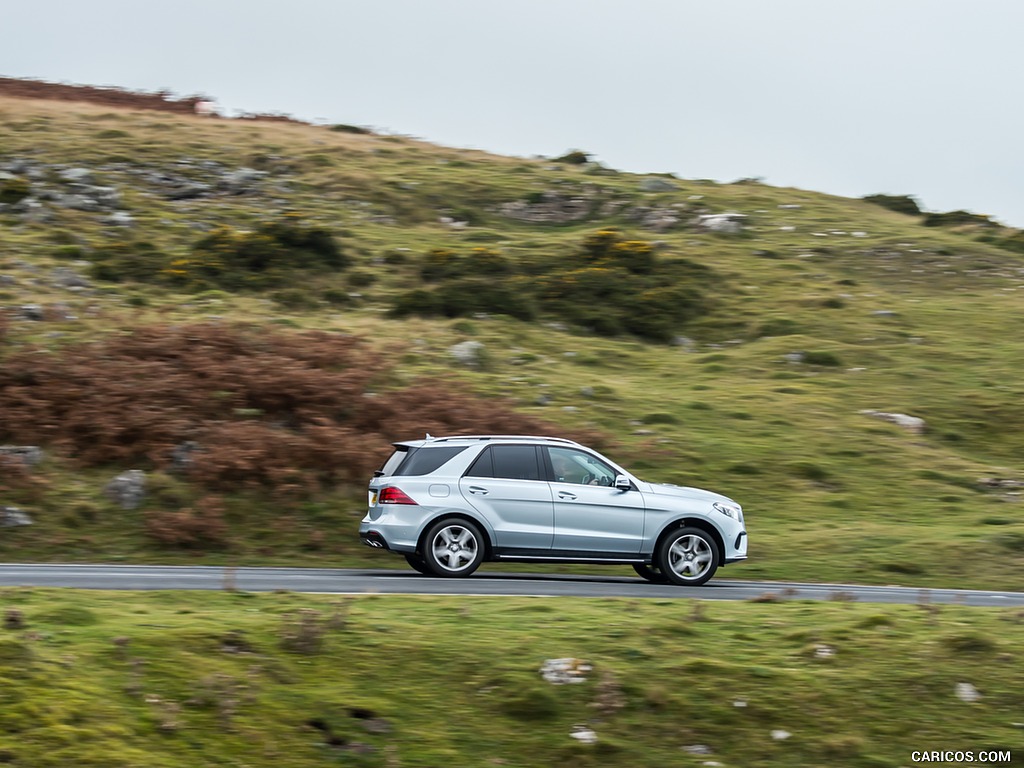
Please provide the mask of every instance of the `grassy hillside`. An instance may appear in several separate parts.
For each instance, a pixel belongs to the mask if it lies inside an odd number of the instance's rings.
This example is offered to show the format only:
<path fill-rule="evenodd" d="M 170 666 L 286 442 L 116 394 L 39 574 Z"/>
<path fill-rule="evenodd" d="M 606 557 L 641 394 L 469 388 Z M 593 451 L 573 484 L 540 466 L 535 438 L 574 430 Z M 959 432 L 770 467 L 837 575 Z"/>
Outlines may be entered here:
<path fill-rule="evenodd" d="M 415 139 L 280 122 L 239 121 L 3 97 L 0 107 L 0 291 L 3 379 L 0 443 L 42 445 L 46 459 L 26 472 L 7 460 L 0 480 L 4 501 L 31 515 L 36 524 L 0 531 L 0 559 L 176 561 L 314 564 L 397 563 L 361 550 L 354 537 L 364 491 L 360 478 L 392 441 L 437 424 L 449 430 L 519 425 L 592 438 L 643 478 L 719 489 L 744 503 L 750 532 L 751 561 L 722 572 L 727 576 L 1024 589 L 1024 531 L 1018 487 L 1024 439 L 1024 387 L 1019 378 L 1024 257 L 1014 248 L 1020 234 L 973 218 L 942 227 L 862 201 L 744 181 L 733 184 L 621 173 L 592 164 L 504 157 L 436 146 Z M 292 374 L 275 379 L 270 350 L 255 349 L 252 366 L 269 374 L 244 384 L 213 343 L 186 343 L 212 334 L 294 348 Z M 125 468 L 147 471 L 150 490 L 138 509 L 124 510 L 102 494 L 106 482 Z M 172 452 L 190 436 L 222 472 L 176 466 Z M 745 214 L 739 233 L 709 230 L 699 216 Z M 217 367 L 228 383 L 206 386 L 156 373 L 178 367 L 206 380 Z M 902 413 L 925 420 L 919 433 L 862 412 Z M 484 344 L 471 365 L 458 362 L 449 348 L 467 340 Z M 314 456 L 315 427 L 329 431 L 335 454 Z M 349 408 L 321 394 L 346 375 Z M 379 405 L 369 437 L 360 440 L 365 403 Z M 144 340 L 186 339 L 172 356 Z M 149 421 L 135 412 L 159 412 L 159 440 Z M 87 402 L 98 418 L 68 409 Z M 295 393 L 293 373 L 311 384 Z M 352 344 L 359 357 L 338 358 Z"/>
<path fill-rule="evenodd" d="M 544 598 L 340 597 L 230 593 L 95 593 L 49 590 L 5 590 L 0 596 L 5 625 L 0 631 L 0 761 L 11 766 L 95 766 L 105 768 L 212 765 L 295 767 L 333 764 L 367 766 L 632 766 L 644 764 L 762 766 L 832 765 L 877 767 L 907 765 L 912 751 L 938 749 L 1020 751 L 1024 681 L 1019 655 L 1024 638 L 1019 611 L 927 605 L 878 607 L 844 603 L 702 603 L 698 601 L 577 600 L 567 612 L 564 601 Z M 578 679 L 576 683 L 551 683 L 540 674 L 549 660 L 564 660 L 558 680 Z M 576 739 L 589 731 L 595 743 Z"/>

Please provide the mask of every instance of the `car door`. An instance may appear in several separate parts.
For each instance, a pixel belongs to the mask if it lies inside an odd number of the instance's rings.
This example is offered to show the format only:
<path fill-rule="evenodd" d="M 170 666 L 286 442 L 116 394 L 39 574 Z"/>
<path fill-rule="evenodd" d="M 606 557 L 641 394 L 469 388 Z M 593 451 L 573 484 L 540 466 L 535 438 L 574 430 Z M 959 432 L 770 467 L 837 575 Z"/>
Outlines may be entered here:
<path fill-rule="evenodd" d="M 616 470 L 587 451 L 567 447 L 545 447 L 554 509 L 554 524 L 553 551 L 610 555 L 639 553 L 643 541 L 645 508 L 642 494 L 637 490 L 624 491 L 614 487 Z"/>
<path fill-rule="evenodd" d="M 554 514 L 551 488 L 542 469 L 542 457 L 538 445 L 488 445 L 460 480 L 460 489 L 467 502 L 487 519 L 495 534 L 494 546 L 498 551 L 523 550 L 551 550 L 554 529 Z"/>

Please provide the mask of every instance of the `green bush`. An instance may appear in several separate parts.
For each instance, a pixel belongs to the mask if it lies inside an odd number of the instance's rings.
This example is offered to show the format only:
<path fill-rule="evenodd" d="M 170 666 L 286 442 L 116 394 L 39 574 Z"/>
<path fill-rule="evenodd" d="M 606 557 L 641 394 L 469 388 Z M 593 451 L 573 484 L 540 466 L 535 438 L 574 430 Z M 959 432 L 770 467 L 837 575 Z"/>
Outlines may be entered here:
<path fill-rule="evenodd" d="M 962 210 L 957 210 L 943 213 L 929 213 L 925 215 L 923 222 L 924 226 L 931 227 L 955 227 L 967 225 L 975 225 L 987 227 L 998 226 L 987 216 Z"/>
<path fill-rule="evenodd" d="M 60 245 L 54 251 L 54 256 L 57 258 L 71 260 L 77 260 L 85 258 L 85 251 L 83 247 L 79 245 Z"/>
<path fill-rule="evenodd" d="M 498 252 L 488 248 L 478 247 L 471 250 L 469 255 L 461 261 L 461 274 L 468 276 L 500 276 L 512 274 L 514 271 L 512 263 Z"/>
<path fill-rule="evenodd" d="M 344 306 L 352 303 L 352 298 L 347 291 L 336 289 L 326 289 L 321 293 L 320 298 L 327 303 L 333 306 Z"/>
<path fill-rule="evenodd" d="M 271 294 L 271 298 L 278 304 L 290 310 L 306 310 L 315 309 L 318 305 L 317 299 L 304 290 L 299 288 L 289 288 L 277 291 Z"/>
<path fill-rule="evenodd" d="M 459 275 L 459 263 L 461 259 L 457 253 L 448 249 L 437 248 L 430 251 L 423 257 L 420 269 L 420 275 L 427 283 L 453 277 Z"/>
<path fill-rule="evenodd" d="M 653 424 L 676 424 L 679 420 L 674 414 L 663 412 L 656 412 L 642 416 L 640 420 L 642 423 L 650 425 Z"/>
<path fill-rule="evenodd" d="M 91 273 L 96 279 L 115 282 L 133 281 L 165 284 L 194 291 L 216 288 L 231 290 L 274 288 L 289 285 L 303 279 L 305 272 L 344 270 L 350 261 L 329 230 L 307 222 L 298 214 L 287 214 L 279 219 L 261 224 L 253 231 L 242 231 L 222 226 L 200 239 L 187 255 L 170 257 L 158 251 L 152 244 L 142 241 L 125 241 L 98 248 L 93 255 Z"/>
<path fill-rule="evenodd" d="M 348 284 L 354 288 L 362 288 L 370 286 L 377 282 L 378 278 L 375 273 L 364 270 L 354 270 L 348 274 Z"/>
<path fill-rule="evenodd" d="M 665 343 L 678 334 L 682 326 L 709 310 L 710 304 L 702 287 L 714 274 L 709 268 L 684 260 L 663 261 L 657 258 L 652 242 L 629 239 L 615 228 L 605 228 L 585 237 L 577 250 L 555 255 L 535 253 L 526 261 L 515 262 L 491 248 L 476 248 L 464 255 L 449 249 L 434 249 L 420 258 L 419 275 L 424 281 L 438 286 L 433 290 L 415 290 L 399 296 L 392 305 L 392 315 L 440 315 L 455 317 L 481 313 L 499 313 L 530 320 L 539 311 L 608 337 L 626 333 Z"/>
<path fill-rule="evenodd" d="M 1002 239 L 995 241 L 999 247 L 1019 253 L 1024 253 L 1024 230 L 1014 230 L 1012 234 Z"/>
<path fill-rule="evenodd" d="M 344 124 L 334 124 L 329 127 L 330 131 L 335 132 L 362 135 L 368 135 L 372 134 L 372 131 L 366 128 L 359 126 Z"/>
<path fill-rule="evenodd" d="M 483 313 L 508 315 L 523 320 L 531 320 L 536 314 L 531 300 L 515 287 L 505 282 L 469 277 L 447 282 L 435 291 L 438 311 L 446 317 L 456 317 Z"/>
<path fill-rule="evenodd" d="M 921 216 L 922 212 L 916 199 L 908 195 L 898 195 L 874 194 L 865 196 L 862 199 L 867 202 L 880 206 L 899 213 L 914 216 Z"/>
<path fill-rule="evenodd" d="M 30 196 L 31 192 L 31 185 L 27 180 L 19 177 L 15 177 L 3 181 L 0 185 L 0 204 L 15 204 Z"/>
<path fill-rule="evenodd" d="M 111 282 L 138 282 L 145 283 L 158 281 L 167 264 L 167 257 L 151 243 L 147 241 L 121 241 L 97 248 L 93 254 L 90 275 L 96 279 Z"/>
<path fill-rule="evenodd" d="M 590 154 L 579 150 L 571 150 L 559 157 L 553 158 L 553 162 L 578 165 L 582 165 L 590 162 L 591 156 Z"/>
<path fill-rule="evenodd" d="M 838 356 L 831 352 L 823 351 L 810 351 L 805 353 L 803 361 L 808 364 L 813 365 L 833 367 L 841 366 L 842 362 Z"/>
<path fill-rule="evenodd" d="M 390 314 L 395 317 L 418 316 L 426 317 L 435 315 L 440 312 L 439 302 L 434 292 L 426 289 L 415 289 L 399 295 L 391 307 Z"/>
<path fill-rule="evenodd" d="M 552 692 L 538 684 L 531 685 L 517 685 L 512 692 L 502 698 L 501 707 L 506 715 L 523 720 L 548 720 L 558 715 L 560 709 L 558 701 Z"/>
<path fill-rule="evenodd" d="M 762 322 L 756 330 L 755 334 L 756 338 L 782 336 L 797 334 L 801 332 L 799 326 L 792 320 L 788 318 L 772 318 Z"/>
<path fill-rule="evenodd" d="M 790 463 L 789 468 L 794 476 L 817 482 L 822 482 L 830 478 L 830 472 L 825 468 L 811 462 L 805 461 Z"/>

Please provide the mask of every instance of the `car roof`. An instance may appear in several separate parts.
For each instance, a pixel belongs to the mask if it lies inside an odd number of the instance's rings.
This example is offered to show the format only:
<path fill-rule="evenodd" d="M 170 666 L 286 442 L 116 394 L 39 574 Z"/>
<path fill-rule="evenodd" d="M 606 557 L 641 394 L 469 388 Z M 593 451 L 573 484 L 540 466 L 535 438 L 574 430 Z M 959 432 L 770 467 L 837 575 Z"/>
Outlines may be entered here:
<path fill-rule="evenodd" d="M 583 447 L 578 443 L 564 438 L 545 436 L 523 435 L 460 435 L 435 437 L 428 434 L 424 439 L 404 441 L 394 443 L 395 446 L 420 447 L 437 444 L 477 444 L 483 442 L 513 442 L 518 443 L 527 442 L 548 443 Z"/>

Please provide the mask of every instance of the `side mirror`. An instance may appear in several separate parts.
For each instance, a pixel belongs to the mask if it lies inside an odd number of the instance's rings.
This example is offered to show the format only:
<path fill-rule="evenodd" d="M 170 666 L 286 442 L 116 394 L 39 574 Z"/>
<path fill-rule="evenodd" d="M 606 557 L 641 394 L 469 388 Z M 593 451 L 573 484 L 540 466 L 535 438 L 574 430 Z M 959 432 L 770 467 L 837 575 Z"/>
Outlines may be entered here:
<path fill-rule="evenodd" d="M 621 491 L 627 491 L 632 488 L 632 484 L 629 478 L 624 475 L 616 475 L 614 483 L 614 487 Z"/>

